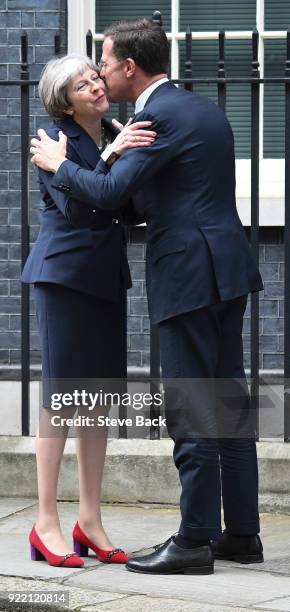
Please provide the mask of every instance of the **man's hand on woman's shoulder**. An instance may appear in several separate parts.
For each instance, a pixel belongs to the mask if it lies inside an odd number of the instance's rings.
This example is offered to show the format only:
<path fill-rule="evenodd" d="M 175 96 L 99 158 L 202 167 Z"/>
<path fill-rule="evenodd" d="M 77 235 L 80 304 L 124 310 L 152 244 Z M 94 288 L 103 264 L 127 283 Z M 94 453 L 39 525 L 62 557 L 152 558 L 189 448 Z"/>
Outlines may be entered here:
<path fill-rule="evenodd" d="M 66 135 L 61 131 L 59 131 L 59 141 L 52 140 L 43 129 L 39 129 L 38 132 L 39 139 L 35 138 L 31 139 L 31 144 L 30 151 L 32 154 L 31 162 L 35 165 L 43 169 L 43 170 L 55 173 L 66 159 L 67 139 Z"/>

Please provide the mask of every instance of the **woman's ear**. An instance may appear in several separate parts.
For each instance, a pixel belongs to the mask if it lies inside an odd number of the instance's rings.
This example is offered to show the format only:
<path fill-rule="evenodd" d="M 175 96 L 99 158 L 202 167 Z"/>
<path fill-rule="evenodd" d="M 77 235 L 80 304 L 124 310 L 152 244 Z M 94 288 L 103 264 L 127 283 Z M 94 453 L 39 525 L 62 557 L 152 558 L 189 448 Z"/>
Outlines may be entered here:
<path fill-rule="evenodd" d="M 72 116 L 73 116 L 74 112 L 73 108 L 69 107 L 63 111 L 64 113 L 69 115 Z"/>

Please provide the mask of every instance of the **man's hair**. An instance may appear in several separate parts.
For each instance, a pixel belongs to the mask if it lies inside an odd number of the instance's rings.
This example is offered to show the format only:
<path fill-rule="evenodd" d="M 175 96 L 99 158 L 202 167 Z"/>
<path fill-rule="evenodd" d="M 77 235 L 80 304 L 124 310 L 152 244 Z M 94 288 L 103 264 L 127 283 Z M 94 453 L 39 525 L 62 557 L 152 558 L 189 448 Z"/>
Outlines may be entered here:
<path fill-rule="evenodd" d="M 110 37 L 113 41 L 113 52 L 119 61 L 123 61 L 127 58 L 133 59 L 137 65 L 143 70 L 146 75 L 153 76 L 162 73 L 167 73 L 169 61 L 169 44 L 165 33 L 159 25 L 148 19 L 143 18 L 132 22 L 126 21 L 119 22 L 111 25 L 105 30 L 104 34 L 105 38 Z"/>

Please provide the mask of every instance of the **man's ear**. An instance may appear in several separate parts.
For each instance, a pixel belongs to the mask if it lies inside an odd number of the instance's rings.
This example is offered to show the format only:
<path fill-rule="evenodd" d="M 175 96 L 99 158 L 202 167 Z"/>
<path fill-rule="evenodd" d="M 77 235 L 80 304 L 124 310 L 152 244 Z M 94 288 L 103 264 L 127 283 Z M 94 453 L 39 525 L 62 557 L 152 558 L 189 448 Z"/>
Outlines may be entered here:
<path fill-rule="evenodd" d="M 135 75 L 136 69 L 136 65 L 134 60 L 130 58 L 127 58 L 125 61 L 125 74 L 127 78 L 130 78 Z"/>

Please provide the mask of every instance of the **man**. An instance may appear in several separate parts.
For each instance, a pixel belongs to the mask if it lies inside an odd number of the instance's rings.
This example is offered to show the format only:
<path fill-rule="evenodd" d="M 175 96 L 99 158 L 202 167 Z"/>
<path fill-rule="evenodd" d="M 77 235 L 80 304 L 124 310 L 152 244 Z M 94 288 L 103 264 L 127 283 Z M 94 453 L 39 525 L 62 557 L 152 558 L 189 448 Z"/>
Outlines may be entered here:
<path fill-rule="evenodd" d="M 153 22 L 143 19 L 135 22 L 113 25 L 105 33 L 101 63 L 101 73 L 112 101 L 127 100 L 135 104 L 135 120 L 152 120 L 151 129 L 158 133 L 155 142 L 148 148 L 130 149 L 115 163 L 116 155 L 106 152 L 94 171 L 85 171 L 65 158 L 65 141 L 62 136 L 59 143 L 51 142 L 41 130 L 42 141 L 32 140 L 33 163 L 55 173 L 53 184 L 55 188 L 91 203 L 92 208 L 115 209 L 133 196 L 138 213 L 143 214 L 147 223 L 147 289 L 150 318 L 159 328 L 162 372 L 165 379 L 182 379 L 201 382 L 200 394 L 192 394 L 191 402 L 202 427 L 192 426 L 192 431 L 179 428 L 180 410 L 173 413 L 171 404 L 167 430 L 175 441 L 174 458 L 181 482 L 181 524 L 178 533 L 150 554 L 130 560 L 126 566 L 131 571 L 151 573 L 181 573 L 204 574 L 213 572 L 213 552 L 209 541 L 220 539 L 214 548 L 216 557 L 231 559 L 244 563 L 264 561 L 259 535 L 257 457 L 253 431 L 242 438 L 232 434 L 215 438 L 215 398 L 208 393 L 212 379 L 245 380 L 241 334 L 248 292 L 262 290 L 261 278 L 252 257 L 235 205 L 235 172 L 234 145 L 232 131 L 222 111 L 207 98 L 176 88 L 167 78 L 169 55 L 168 43 L 164 32 Z M 221 537 L 221 479 L 226 530 Z M 248 396 L 245 383 L 242 387 L 242 403 L 248 406 Z M 231 414 L 235 414 L 237 398 L 232 400 Z"/>

